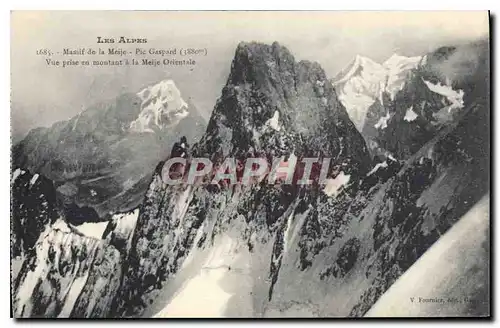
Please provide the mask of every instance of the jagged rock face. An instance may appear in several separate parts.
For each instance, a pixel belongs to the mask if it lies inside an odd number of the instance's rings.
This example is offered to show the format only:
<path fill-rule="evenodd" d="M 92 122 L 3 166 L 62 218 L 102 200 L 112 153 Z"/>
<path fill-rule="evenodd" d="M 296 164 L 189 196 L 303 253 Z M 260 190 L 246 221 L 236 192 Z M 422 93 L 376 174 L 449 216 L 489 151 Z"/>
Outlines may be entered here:
<path fill-rule="evenodd" d="M 37 174 L 32 174 L 27 170 L 18 168 L 12 173 L 11 186 L 11 233 L 12 246 L 11 253 L 12 258 L 22 257 L 28 252 L 32 250 L 41 232 L 45 230 L 45 226 L 54 222 L 58 215 L 56 208 L 56 194 L 53 182 L 41 175 Z"/>
<path fill-rule="evenodd" d="M 302 188 L 261 184 L 219 190 L 207 186 L 195 187 L 164 186 L 159 171 L 150 186 L 132 243 L 130 261 L 116 308 L 117 315 L 180 315 L 177 303 L 196 288 L 197 281 L 216 275 L 237 305 L 226 305 L 219 315 L 269 316 L 301 314 L 316 316 L 362 316 L 378 298 L 420 255 L 488 190 L 488 156 L 484 148 L 488 139 L 487 126 L 481 131 L 469 131 L 474 125 L 487 124 L 488 103 L 466 107 L 463 119 L 455 121 L 420 148 L 406 163 L 388 159 L 371 170 L 354 176 L 341 192 L 332 196 L 317 186 Z M 292 65 L 289 55 L 281 47 L 243 44 L 238 49 L 229 80 L 217 105 L 205 136 L 195 148 L 194 154 L 218 154 L 214 158 L 249 152 L 266 151 L 263 134 L 252 134 L 255 129 L 271 126 L 273 136 L 288 136 L 290 140 L 300 140 L 300 126 L 291 118 L 296 113 L 291 101 L 283 101 L 282 95 L 293 95 L 295 90 L 311 90 L 316 82 L 308 83 L 301 89 L 300 78 L 288 89 L 294 80 L 290 71 L 300 71 L 301 64 Z M 241 275 L 245 285 L 231 286 L 233 271 Z M 276 123 L 268 123 L 277 109 L 281 119 L 278 129 Z M 328 151 L 339 150 L 326 142 L 322 147 Z M 309 130 L 318 127 L 313 118 L 308 124 Z M 252 115 L 255 109 L 260 109 L 260 115 Z M 274 67 L 269 62 L 284 63 Z M 299 146 L 293 150 L 301 155 Z M 294 76 L 312 76 L 302 73 Z"/>
<path fill-rule="evenodd" d="M 242 159 L 253 156 L 271 157 L 276 156 L 318 156 L 333 157 L 333 164 L 345 165 L 344 171 L 352 175 L 366 173 L 369 163 L 369 157 L 363 140 L 348 117 L 319 65 L 307 62 L 296 62 L 287 49 L 275 43 L 271 46 L 254 43 L 248 44 L 242 43 L 237 48 L 228 81 L 215 108 L 206 133 L 198 144 L 193 147 L 193 157 L 206 156 L 217 162 L 230 155 Z M 219 240 L 220 234 L 236 225 L 243 225 L 235 234 L 247 241 L 247 247 L 251 248 L 254 243 L 268 245 L 269 251 L 277 253 L 283 252 L 277 243 L 272 243 L 270 231 L 277 230 L 284 232 L 282 215 L 290 213 L 292 204 L 297 203 L 298 187 L 277 187 L 264 184 L 254 186 L 219 190 L 210 186 L 195 187 L 191 186 L 176 187 L 163 184 L 160 169 L 154 176 L 143 205 L 134 237 L 120 295 L 117 299 L 116 310 L 118 315 L 140 315 L 157 297 L 164 284 L 168 285 L 183 267 L 184 259 L 196 249 Z M 273 262 L 272 276 L 279 270 L 279 264 Z M 256 235 L 268 241 L 251 241 Z M 266 288 L 266 298 L 273 293 Z"/>
<path fill-rule="evenodd" d="M 23 264 L 15 290 L 13 301 L 16 317 L 46 317 L 69 316 L 71 308 L 86 280 L 86 275 L 93 260 L 95 252 L 99 245 L 98 240 L 91 239 L 72 233 L 69 228 L 62 220 L 58 220 L 53 226 L 48 226 L 37 242 L 34 255 L 27 258 Z"/>
<path fill-rule="evenodd" d="M 483 152 L 488 139 L 488 108 L 483 104 L 468 108 L 466 117 L 451 128 L 437 136 L 416 153 L 408 162 L 384 179 L 371 182 L 366 178 L 354 195 L 348 191 L 337 198 L 319 202 L 309 209 L 308 217 L 304 223 L 308 227 L 302 231 L 304 236 L 296 243 L 299 253 L 289 252 L 282 264 L 268 315 L 295 315 L 306 303 L 309 316 L 362 316 L 399 276 L 409 268 L 424 252 L 483 196 L 488 192 L 489 168 L 488 157 Z M 336 224 L 329 228 L 324 222 L 325 217 Z M 482 126 L 485 130 L 473 132 L 475 124 Z M 457 146 L 459 151 L 450 151 Z"/>
<path fill-rule="evenodd" d="M 370 145 L 375 146 L 371 149 L 373 154 L 383 154 L 387 152 L 400 159 L 405 159 L 413 154 L 435 135 L 442 125 L 438 123 L 433 115 L 435 111 L 446 107 L 450 105 L 446 98 L 431 91 L 424 82 L 423 75 L 416 70 L 408 74 L 408 79 L 402 90 L 398 92 L 393 101 L 386 96 L 382 106 L 377 100 L 370 108 L 367 114 L 366 123 L 362 132 Z"/>
<path fill-rule="evenodd" d="M 227 188 L 211 185 L 166 185 L 162 179 L 163 162 L 154 171 L 142 204 L 132 219 L 128 215 L 113 217 L 101 240 L 93 239 L 89 241 L 74 231 L 60 231 L 54 223 L 37 241 L 37 256 L 24 261 L 15 291 L 16 315 L 92 317 L 189 316 L 271 317 L 278 316 L 363 316 L 379 298 L 421 255 L 489 190 L 489 101 L 484 83 L 474 89 L 474 100 L 463 107 L 462 115 L 442 128 L 404 161 L 388 157 L 371 166 L 365 144 L 328 84 L 316 89 L 327 78 L 316 64 L 294 62 L 288 50 L 277 45 L 245 44 L 238 46 L 229 79 L 217 104 L 204 137 L 192 149 L 192 156 L 207 156 L 218 162 L 228 156 L 236 157 L 277 155 L 316 156 L 320 150 L 342 168 L 342 173 L 329 178 L 343 185 L 332 193 L 327 186 L 268 185 L 265 181 L 247 186 L 238 185 Z M 30 301 L 20 297 L 31 281 L 41 281 L 44 275 L 54 287 L 47 290 L 37 283 Z M 312 112 L 310 119 L 302 118 L 299 112 L 304 105 Z M 81 257 L 69 258 L 64 251 L 73 248 Z M 410 93 L 411 82 L 401 90 Z M 37 279 L 27 279 L 27 275 L 35 275 Z"/>
<path fill-rule="evenodd" d="M 66 223 L 63 219 L 58 219 L 44 227 L 31 251 L 26 254 L 19 263 L 19 274 L 13 276 L 12 304 L 15 317 L 20 318 L 38 317 L 55 318 L 80 317 L 84 318 L 93 317 L 109 317 L 112 302 L 116 294 L 121 282 L 123 262 L 128 251 L 139 210 L 134 213 L 114 215 L 103 239 L 86 236 L 79 232 L 78 228 Z"/>
<path fill-rule="evenodd" d="M 152 315 L 164 312 L 168 315 L 176 315 L 166 304 L 177 299 L 171 295 L 189 290 L 189 281 L 199 279 L 191 268 L 201 261 L 201 270 L 221 270 L 224 288 L 229 288 L 235 300 L 245 300 L 225 309 L 224 315 L 234 315 L 239 307 L 248 308 L 244 316 L 282 316 L 298 314 L 316 316 L 362 316 L 399 276 L 488 190 L 488 157 L 482 151 L 488 136 L 487 129 L 473 133 L 472 128 L 479 123 L 486 124 L 487 108 L 479 106 L 469 109 L 467 117 L 458 125 L 438 136 L 403 166 L 397 162 L 388 165 L 387 169 L 380 169 L 363 179 L 359 187 L 355 183 L 336 197 L 328 197 L 320 191 L 309 190 L 296 194 L 264 185 L 256 185 L 244 190 L 213 194 L 202 188 L 192 192 L 188 189 L 174 190 L 162 185 L 159 176 L 152 183 L 150 208 L 154 212 L 140 218 L 142 230 L 135 241 L 142 251 L 137 254 L 138 265 L 130 268 L 132 279 L 128 284 L 133 298 L 119 296 L 122 307 L 130 300 L 135 300 L 125 315 L 136 315 L 151 308 L 147 314 Z M 239 241 L 229 247 L 236 260 L 213 258 L 221 244 L 227 243 L 226 236 Z M 246 284 L 233 289 L 230 274 L 236 270 Z M 450 156 L 450 149 L 456 147 L 460 150 Z M 163 261 L 157 258 L 163 254 Z"/>
<path fill-rule="evenodd" d="M 76 318 L 105 318 L 111 315 L 110 311 L 113 300 L 120 286 L 122 273 L 122 269 L 124 256 L 110 243 L 102 243 L 100 248 L 96 252 L 86 277 L 86 281 L 79 294 L 71 310 L 66 316 Z"/>
<path fill-rule="evenodd" d="M 124 94 L 111 101 L 100 103 L 85 109 L 79 114 L 67 121 L 56 122 L 51 128 L 38 128 L 33 130 L 18 144 L 14 147 L 12 155 L 14 167 L 24 167 L 44 175 L 55 182 L 59 197 L 70 205 L 76 204 L 78 207 L 91 206 L 101 218 L 110 212 L 131 210 L 139 204 L 151 178 L 151 173 L 157 163 L 166 157 L 174 141 L 184 135 L 195 141 L 204 133 L 205 122 L 191 102 L 184 100 L 173 81 L 167 80 L 145 88 L 136 94 Z"/>
<path fill-rule="evenodd" d="M 214 110 L 205 135 L 194 153 L 198 155 L 204 155 L 217 161 L 228 156 L 235 156 L 243 159 L 253 156 L 285 156 L 293 154 L 298 157 L 331 157 L 336 159 L 335 163 L 352 162 L 352 171 L 367 169 L 366 165 L 369 161 L 364 141 L 353 125 L 319 64 L 305 61 L 297 62 L 288 50 L 276 43 L 271 46 L 253 43 L 242 43 L 237 48 L 230 75 Z"/>

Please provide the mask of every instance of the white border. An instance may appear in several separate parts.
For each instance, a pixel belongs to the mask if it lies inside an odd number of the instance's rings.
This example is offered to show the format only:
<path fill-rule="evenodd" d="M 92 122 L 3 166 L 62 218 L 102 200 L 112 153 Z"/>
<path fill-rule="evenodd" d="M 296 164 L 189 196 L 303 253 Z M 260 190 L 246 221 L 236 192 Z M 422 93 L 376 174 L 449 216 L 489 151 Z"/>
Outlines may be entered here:
<path fill-rule="evenodd" d="M 180 10 L 482 10 L 491 9 L 493 14 L 499 14 L 497 8 L 500 1 L 475 0 L 471 1 L 456 0 L 446 3 L 434 0 L 425 1 L 421 0 L 411 2 L 398 0 L 358 1 L 351 0 L 343 1 L 324 1 L 318 0 L 284 1 L 272 3 L 268 0 L 229 1 L 215 0 L 206 1 L 201 0 L 195 1 L 182 0 L 164 1 L 155 1 L 145 0 L 130 2 L 117 2 L 109 0 L 88 0 L 84 2 L 71 2 L 67 0 L 47 0 L 42 2 L 36 0 L 2 1 L 0 14 L 1 30 L 0 35 L 4 50 L 0 52 L 1 81 L 0 94 L 2 106 L 0 112 L 0 132 L 2 136 L 0 140 L 0 153 L 4 155 L 1 165 L 0 185 L 1 191 L 0 203 L 3 211 L 2 242 L 1 251 L 2 277 L 0 287 L 1 303 L 0 301 L 1 317 L 8 327 L 19 323 L 9 318 L 10 300 L 9 291 L 10 273 L 8 269 L 10 261 L 10 227 L 8 223 L 10 216 L 10 183 L 10 165 L 8 158 L 10 151 L 10 61 L 10 10 L 52 10 L 56 9 L 73 10 Z M 456 325 L 457 321 L 447 322 L 412 322 L 417 325 L 430 324 Z M 163 321 L 159 324 L 187 326 L 194 323 L 170 322 Z M 500 145 L 499 133 L 496 133 L 494 154 L 498 154 Z M 103 327 L 109 323 L 119 324 L 123 322 L 92 322 L 93 327 Z M 338 322 L 319 321 L 337 326 L 346 326 L 354 322 Z M 387 325 L 387 321 L 379 322 L 370 321 L 363 324 Z M 500 114 L 496 114 L 494 128 L 499 127 Z M 494 301 L 494 314 L 498 315 L 498 301 Z M 493 203 L 500 204 L 498 193 L 495 193 Z M 494 263 L 498 263 L 498 257 L 500 253 L 492 250 L 495 259 Z M 496 239 L 498 235 L 499 222 L 494 225 Z M 268 322 L 256 322 L 251 324 L 266 325 L 273 324 Z M 494 81 L 498 80 L 498 75 L 495 71 L 492 77 Z M 498 83 L 492 91 L 498 96 Z M 141 325 L 145 322 L 127 323 L 134 325 Z M 495 185 L 498 181 L 498 173 L 495 177 Z M 398 325 L 406 322 L 392 322 Z M 495 52 L 495 61 L 499 58 Z M 66 321 L 60 324 L 74 323 Z M 499 295 L 496 290 L 493 295 Z M 20 324 L 30 324 L 28 321 Z M 496 280 L 494 286 L 499 285 Z M 302 321 L 298 324 L 307 324 Z M 212 322 L 217 325 L 221 322 Z M 496 111 L 496 105 L 492 112 Z M 474 324 L 469 322 L 465 325 Z"/>

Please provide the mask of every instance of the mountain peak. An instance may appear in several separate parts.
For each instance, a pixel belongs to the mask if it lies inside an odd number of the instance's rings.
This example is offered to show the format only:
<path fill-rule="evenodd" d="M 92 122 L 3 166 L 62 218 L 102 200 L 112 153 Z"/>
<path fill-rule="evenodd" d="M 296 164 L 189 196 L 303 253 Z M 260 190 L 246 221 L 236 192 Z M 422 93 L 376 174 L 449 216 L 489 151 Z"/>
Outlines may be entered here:
<path fill-rule="evenodd" d="M 362 130 L 367 112 L 371 105 L 377 100 L 384 103 L 383 93 L 386 92 L 389 96 L 391 100 L 394 100 L 395 94 L 401 90 L 406 80 L 409 71 L 417 67 L 421 61 L 423 57 L 407 57 L 394 53 L 382 65 L 369 58 L 360 55 L 356 55 L 353 61 L 332 80 L 332 84 L 336 88 L 339 99 L 346 108 L 350 117 L 356 125 L 358 130 Z"/>
<path fill-rule="evenodd" d="M 347 156 L 362 164 L 367 159 L 366 147 L 361 136 L 355 128 L 337 97 L 322 68 L 318 63 L 307 61 L 297 61 L 286 47 L 280 45 L 276 42 L 271 45 L 252 42 L 238 44 L 228 80 L 217 103 L 208 126 L 204 144 L 200 149 L 203 154 L 217 160 L 230 156 L 246 156 L 259 153 L 274 156 L 285 156 L 293 153 L 297 156 L 314 155 L 334 156 L 338 154 L 341 147 L 352 150 Z"/>
<path fill-rule="evenodd" d="M 379 66 L 380 64 L 369 57 L 358 54 L 357 54 L 355 58 L 355 61 L 359 62 L 359 64 L 363 66 L 368 65 Z"/>
<path fill-rule="evenodd" d="M 386 61 L 389 61 L 401 58 L 408 58 L 405 56 L 403 56 L 399 54 L 396 52 L 392 54 Z"/>
<path fill-rule="evenodd" d="M 410 57 L 400 55 L 396 53 L 393 53 L 382 65 L 389 70 L 394 69 L 399 69 L 397 70 L 404 69 L 408 69 L 416 67 L 420 62 L 422 58 L 422 56 L 418 56 Z"/>
<path fill-rule="evenodd" d="M 136 119 L 130 123 L 130 130 L 133 132 L 148 132 L 153 133 L 158 129 L 162 129 L 176 124 L 189 115 L 188 108 L 189 107 L 182 97 L 180 91 L 177 87 L 174 81 L 170 79 L 166 79 L 145 88 L 136 94 L 141 100 L 141 111 Z"/>
<path fill-rule="evenodd" d="M 250 42 L 243 42 L 245 41 L 239 43 L 236 49 L 236 54 L 250 54 L 269 53 L 276 54 L 285 53 L 291 55 L 290 51 L 286 47 L 281 45 L 276 41 L 271 44 L 271 45 L 259 42 L 252 41 Z"/>
<path fill-rule="evenodd" d="M 143 99 L 153 96 L 159 96 L 166 95 L 169 93 L 180 93 L 175 83 L 172 79 L 165 79 L 150 85 L 138 92 L 136 95 Z"/>
<path fill-rule="evenodd" d="M 271 45 L 255 42 L 241 42 L 237 46 L 232 64 L 230 76 L 228 80 L 228 84 L 233 84 L 248 83 L 253 81 L 262 84 L 266 78 L 267 73 L 274 70 L 279 65 L 281 70 L 290 71 L 294 70 L 295 59 L 288 49 L 276 42 Z"/>
<path fill-rule="evenodd" d="M 379 80 L 386 74 L 385 69 L 382 65 L 367 57 L 357 54 L 348 66 L 340 72 L 337 75 L 332 81 L 333 86 L 342 85 L 355 76 L 366 75 L 365 73 Z"/>

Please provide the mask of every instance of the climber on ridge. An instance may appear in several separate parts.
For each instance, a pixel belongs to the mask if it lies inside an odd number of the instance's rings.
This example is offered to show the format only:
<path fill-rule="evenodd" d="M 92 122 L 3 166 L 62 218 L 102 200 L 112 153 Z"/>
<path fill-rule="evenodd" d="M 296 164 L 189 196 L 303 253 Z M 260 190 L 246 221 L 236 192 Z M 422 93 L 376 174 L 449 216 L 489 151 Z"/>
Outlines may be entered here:
<path fill-rule="evenodd" d="M 173 146 L 171 151 L 170 158 L 179 157 L 186 158 L 188 157 L 188 153 L 189 145 L 187 142 L 187 138 L 183 135 L 180 140 L 180 141 L 175 142 Z M 167 160 L 162 160 L 157 166 L 155 170 L 155 172 L 161 176 L 163 167 L 166 161 Z M 179 164 L 175 164 L 170 170 L 172 173 L 178 171 L 178 170 L 180 166 Z"/>
<path fill-rule="evenodd" d="M 174 143 L 171 153 L 171 158 L 175 157 L 179 157 L 186 158 L 188 154 L 187 152 L 189 148 L 189 145 L 185 136 L 182 136 L 179 142 Z"/>

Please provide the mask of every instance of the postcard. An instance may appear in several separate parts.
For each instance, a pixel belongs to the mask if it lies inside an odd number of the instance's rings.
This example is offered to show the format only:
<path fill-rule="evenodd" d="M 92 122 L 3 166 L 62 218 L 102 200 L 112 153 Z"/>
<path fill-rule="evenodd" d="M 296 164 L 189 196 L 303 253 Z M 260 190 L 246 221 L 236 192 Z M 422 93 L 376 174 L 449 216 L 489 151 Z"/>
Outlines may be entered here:
<path fill-rule="evenodd" d="M 379 11 L 12 11 L 11 16 L 11 312 L 13 318 L 353 318 L 491 318 L 490 265 L 490 19 L 488 11 Z"/>

